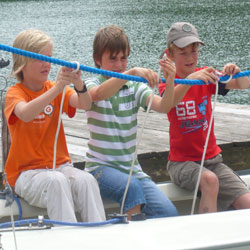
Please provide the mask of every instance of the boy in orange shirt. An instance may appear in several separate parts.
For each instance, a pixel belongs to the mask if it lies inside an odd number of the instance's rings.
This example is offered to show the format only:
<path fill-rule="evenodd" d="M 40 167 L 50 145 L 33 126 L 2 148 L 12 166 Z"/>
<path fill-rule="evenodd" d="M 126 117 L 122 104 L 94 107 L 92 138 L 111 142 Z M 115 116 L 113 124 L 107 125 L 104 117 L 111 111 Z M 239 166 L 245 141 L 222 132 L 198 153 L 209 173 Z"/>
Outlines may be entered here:
<path fill-rule="evenodd" d="M 7 179 L 10 185 L 14 187 L 16 193 L 23 198 L 30 204 L 38 207 L 47 208 L 49 219 L 71 222 L 76 222 L 75 210 L 80 213 L 82 221 L 95 222 L 105 220 L 104 210 L 97 182 L 93 176 L 85 171 L 74 168 L 69 156 L 67 148 L 63 126 L 62 124 L 59 132 L 57 146 L 56 164 L 55 171 L 52 171 L 53 163 L 54 143 L 57 127 L 63 88 L 66 86 L 63 110 L 70 117 L 74 116 L 77 108 L 86 109 L 90 109 L 92 101 L 82 80 L 80 71 L 75 72 L 71 69 L 64 67 L 61 68 L 56 83 L 49 81 L 48 77 L 51 67 L 50 63 L 27 58 L 19 55 L 13 54 L 13 66 L 12 73 L 20 82 L 9 88 L 6 94 L 6 103 L 5 114 L 12 141 L 5 168 Z M 18 34 L 14 42 L 13 47 L 14 47 L 48 56 L 52 56 L 53 44 L 51 38 L 43 32 L 38 30 L 26 30 Z M 67 86 L 71 81 L 74 85 L 75 91 Z"/>

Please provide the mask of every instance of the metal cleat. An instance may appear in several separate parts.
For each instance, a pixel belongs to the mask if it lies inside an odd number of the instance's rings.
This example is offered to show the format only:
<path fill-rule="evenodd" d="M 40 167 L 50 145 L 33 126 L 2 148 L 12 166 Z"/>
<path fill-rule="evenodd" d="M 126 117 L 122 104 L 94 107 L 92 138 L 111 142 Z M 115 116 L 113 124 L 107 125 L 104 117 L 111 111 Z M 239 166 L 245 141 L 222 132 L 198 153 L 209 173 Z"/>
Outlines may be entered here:
<path fill-rule="evenodd" d="M 11 63 L 10 62 L 9 60 L 5 61 L 4 59 L 0 59 L 0 68 L 8 67 L 7 66 Z"/>

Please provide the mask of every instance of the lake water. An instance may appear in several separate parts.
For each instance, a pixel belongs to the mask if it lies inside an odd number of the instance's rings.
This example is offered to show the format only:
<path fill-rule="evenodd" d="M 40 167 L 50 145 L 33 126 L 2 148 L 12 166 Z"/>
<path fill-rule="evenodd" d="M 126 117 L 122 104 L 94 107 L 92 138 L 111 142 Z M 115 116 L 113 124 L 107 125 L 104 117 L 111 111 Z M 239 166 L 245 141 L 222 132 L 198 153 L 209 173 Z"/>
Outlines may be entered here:
<path fill-rule="evenodd" d="M 206 44 L 201 50 L 199 60 L 199 66 L 212 66 L 220 70 L 228 62 L 233 62 L 239 65 L 242 71 L 250 69 L 250 1 L 242 0 L 228 0 L 224 1 L 218 0 L 125 0 L 94 0 L 50 1 L 46 0 L 40 1 L 0 1 L 0 43 L 12 46 L 13 41 L 17 34 L 24 29 L 35 28 L 43 30 L 54 39 L 54 57 L 69 61 L 77 60 L 84 65 L 94 67 L 92 56 L 92 43 L 95 33 L 103 26 L 113 24 L 123 27 L 129 37 L 132 51 L 129 60 L 128 67 L 138 66 L 151 68 L 156 71 L 158 70 L 158 57 L 166 46 L 166 32 L 174 21 L 187 21 L 193 23 L 197 28 L 201 38 Z M 250 104 L 250 89 L 244 91 L 234 90 L 225 97 L 218 100 L 230 103 Z M 59 66 L 53 66 L 51 72 L 50 79 L 54 79 Z M 0 58 L 11 59 L 10 53 L 0 51 Z M 1 70 L 1 74 L 9 75 L 10 67 Z M 83 73 L 85 77 L 90 73 Z"/>

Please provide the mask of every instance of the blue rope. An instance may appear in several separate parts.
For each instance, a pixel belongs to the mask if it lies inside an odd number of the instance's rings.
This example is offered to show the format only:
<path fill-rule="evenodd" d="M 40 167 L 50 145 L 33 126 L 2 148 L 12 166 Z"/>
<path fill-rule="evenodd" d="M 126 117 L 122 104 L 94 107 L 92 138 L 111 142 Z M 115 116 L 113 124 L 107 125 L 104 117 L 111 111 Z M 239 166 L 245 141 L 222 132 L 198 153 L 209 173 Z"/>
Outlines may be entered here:
<path fill-rule="evenodd" d="M 39 225 L 50 224 L 68 226 L 72 226 L 89 227 L 100 226 L 110 224 L 120 223 L 124 222 L 124 218 L 112 218 L 112 219 L 100 222 L 77 222 L 75 223 L 71 222 L 55 221 L 57 220 L 44 219 L 41 221 L 38 219 L 32 219 L 20 220 L 14 221 L 14 225 L 17 227 L 19 226 L 26 225 L 34 223 Z M 6 222 L 0 224 L 0 228 L 7 228 L 12 226 L 12 222 Z"/>
<path fill-rule="evenodd" d="M 17 204 L 19 213 L 18 214 L 18 220 L 21 220 L 22 218 L 22 209 L 21 204 L 19 198 L 15 195 L 13 195 L 13 197 Z"/>
<path fill-rule="evenodd" d="M 77 68 L 77 64 L 75 63 L 68 62 L 63 60 L 43 55 L 28 51 L 23 50 L 9 46 L 1 44 L 0 45 L 0 50 L 1 50 L 13 53 L 27 57 L 40 60 L 59 65 L 64 66 L 75 69 Z M 82 65 L 80 65 L 80 69 L 83 71 L 89 72 L 91 73 L 104 75 L 109 77 L 113 77 L 121 79 L 139 82 L 142 82 L 147 83 L 146 79 L 141 77 L 128 75 L 110 71 L 100 69 Z M 205 83 L 201 80 L 176 79 L 175 79 L 174 83 L 178 84 L 197 85 L 204 85 Z M 250 76 L 250 69 L 249 71 L 241 72 L 234 75 L 233 78 L 234 79 L 247 76 Z M 228 76 L 223 76 L 219 78 L 223 81 L 225 81 L 230 77 Z M 165 82 L 165 79 L 161 78 L 162 82 Z"/>

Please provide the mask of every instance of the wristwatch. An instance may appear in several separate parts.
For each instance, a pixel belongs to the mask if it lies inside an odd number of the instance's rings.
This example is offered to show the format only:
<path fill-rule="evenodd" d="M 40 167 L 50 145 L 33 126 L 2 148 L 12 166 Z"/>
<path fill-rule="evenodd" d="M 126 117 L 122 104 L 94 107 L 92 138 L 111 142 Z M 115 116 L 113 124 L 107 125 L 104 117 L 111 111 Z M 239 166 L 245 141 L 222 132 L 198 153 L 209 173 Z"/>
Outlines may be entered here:
<path fill-rule="evenodd" d="M 83 82 L 83 89 L 82 90 L 78 90 L 74 85 L 74 91 L 75 89 L 76 93 L 80 93 L 78 94 L 87 92 L 87 88 L 85 84 Z"/>

